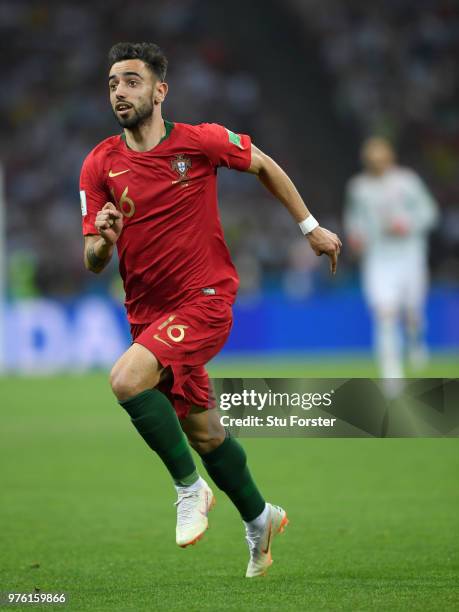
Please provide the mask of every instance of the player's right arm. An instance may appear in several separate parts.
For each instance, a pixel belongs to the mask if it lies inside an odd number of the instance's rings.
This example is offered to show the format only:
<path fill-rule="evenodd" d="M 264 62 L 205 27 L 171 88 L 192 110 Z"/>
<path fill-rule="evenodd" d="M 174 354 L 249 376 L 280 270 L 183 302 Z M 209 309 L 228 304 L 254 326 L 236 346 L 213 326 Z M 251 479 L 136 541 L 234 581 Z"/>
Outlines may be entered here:
<path fill-rule="evenodd" d="M 98 235 L 85 235 L 84 250 L 84 261 L 86 269 L 96 273 L 101 272 L 109 262 L 113 254 L 114 247 L 121 233 L 123 225 L 123 220 L 121 212 L 111 203 L 107 202 L 101 210 L 97 214 L 94 225 L 98 232 Z"/>
<path fill-rule="evenodd" d="M 111 259 L 115 245 L 121 233 L 123 225 L 123 215 L 114 204 L 106 201 L 110 198 L 104 177 L 105 173 L 103 166 L 103 149 L 99 144 L 86 158 L 83 164 L 80 177 L 80 193 L 84 242 L 84 262 L 86 269 L 98 274 L 104 269 Z"/>

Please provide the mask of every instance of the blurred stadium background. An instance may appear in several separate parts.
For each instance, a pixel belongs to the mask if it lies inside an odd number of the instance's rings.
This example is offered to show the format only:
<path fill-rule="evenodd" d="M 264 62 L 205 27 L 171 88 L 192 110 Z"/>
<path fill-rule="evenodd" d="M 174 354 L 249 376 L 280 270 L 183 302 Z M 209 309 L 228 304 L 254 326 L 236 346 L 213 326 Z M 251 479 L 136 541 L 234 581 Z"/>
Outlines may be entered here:
<path fill-rule="evenodd" d="M 275 549 L 276 562 L 269 580 L 249 584 L 241 579 L 247 555 L 238 516 L 220 494 L 209 536 L 188 555 L 173 545 L 173 491 L 163 468 L 138 440 L 110 393 L 104 370 L 108 369 L 129 342 L 116 264 L 97 277 L 83 270 L 78 180 L 82 159 L 96 143 L 120 129 L 111 115 L 106 88 L 106 53 L 119 40 L 157 41 L 168 54 L 170 91 L 164 111 L 167 119 L 188 122 L 215 121 L 253 136 L 253 141 L 284 166 L 323 225 L 341 233 L 345 183 L 359 168 L 358 151 L 362 139 L 374 130 L 393 139 L 402 162 L 419 172 L 441 205 L 441 221 L 431 240 L 432 289 L 428 301 L 428 341 L 434 357 L 424 376 L 457 377 L 459 336 L 459 14 L 455 0 L 237 0 L 33 1 L 0 0 L 2 46 L 1 133 L 4 245 L 0 250 L 0 295 L 6 297 L 2 347 L 6 376 L 0 377 L 2 493 L 0 590 L 71 593 L 71 610 L 319 610 L 457 610 L 457 440 L 378 440 L 244 439 L 253 470 L 264 492 L 289 510 L 291 532 Z M 370 318 L 361 295 L 357 266 L 344 247 L 337 276 L 331 279 L 326 261 L 313 255 L 288 215 L 250 175 L 220 171 L 220 203 L 225 233 L 242 280 L 233 332 L 227 347 L 210 369 L 215 376 L 373 376 Z"/>
<path fill-rule="evenodd" d="M 446 0 L 405 0 L 373 2 L 326 0 L 245 1 L 177 0 L 136 1 L 127 9 L 125 1 L 3 2 L 0 7 L 6 86 L 1 91 L 1 143 L 4 172 L 5 245 L 2 264 L 7 298 L 4 356 L 8 368 L 28 372 L 109 367 L 129 342 L 115 261 L 101 277 L 85 272 L 82 263 L 78 177 L 83 158 L 96 143 L 119 130 L 110 110 L 106 88 L 106 53 L 114 42 L 125 39 L 157 41 L 165 50 L 170 60 L 170 92 L 164 109 L 167 119 L 189 122 L 215 121 L 251 135 L 254 141 L 285 168 L 324 225 L 342 234 L 343 193 L 347 179 L 359 169 L 358 151 L 362 138 L 374 131 L 388 136 L 396 144 L 401 162 L 419 172 L 441 205 L 441 223 L 431 239 L 432 289 L 428 304 L 428 338 L 431 348 L 444 358 L 435 375 L 451 374 L 459 344 L 459 79 L 456 62 L 459 52 L 457 3 Z M 370 371 L 367 358 L 371 343 L 370 319 L 360 292 L 357 267 L 345 247 L 336 279 L 329 276 L 327 262 L 314 256 L 287 213 L 251 176 L 220 170 L 220 204 L 225 233 L 242 280 L 232 336 L 217 364 L 255 362 L 247 351 L 277 364 L 307 364 L 310 357 L 324 365 L 324 372 L 335 376 L 351 364 L 349 356 L 360 355 L 348 375 L 365 375 Z"/>

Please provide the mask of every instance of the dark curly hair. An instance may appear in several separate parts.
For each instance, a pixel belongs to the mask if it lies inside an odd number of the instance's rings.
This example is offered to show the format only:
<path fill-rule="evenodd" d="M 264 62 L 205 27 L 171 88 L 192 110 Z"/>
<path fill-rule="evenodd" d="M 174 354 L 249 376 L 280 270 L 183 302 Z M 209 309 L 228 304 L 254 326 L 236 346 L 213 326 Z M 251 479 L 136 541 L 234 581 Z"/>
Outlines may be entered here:
<path fill-rule="evenodd" d="M 166 57 L 157 44 L 142 42 L 140 43 L 120 42 L 111 47 L 108 57 L 110 67 L 117 62 L 130 59 L 138 59 L 144 62 L 157 78 L 164 82 L 166 77 L 168 62 Z"/>

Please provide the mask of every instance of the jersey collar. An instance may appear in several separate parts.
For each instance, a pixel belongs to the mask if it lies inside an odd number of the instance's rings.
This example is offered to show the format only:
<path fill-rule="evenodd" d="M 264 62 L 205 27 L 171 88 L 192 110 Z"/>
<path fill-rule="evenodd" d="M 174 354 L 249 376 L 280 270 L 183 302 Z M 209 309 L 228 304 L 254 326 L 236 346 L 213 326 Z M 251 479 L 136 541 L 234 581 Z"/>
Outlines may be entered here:
<path fill-rule="evenodd" d="M 148 151 L 143 152 L 139 152 L 134 150 L 129 147 L 127 143 L 126 138 L 124 131 L 120 136 L 122 141 L 124 141 L 126 147 L 130 152 L 137 153 L 147 153 L 153 151 L 164 141 L 169 137 L 175 124 L 167 120 L 164 120 L 165 128 L 165 133 L 157 145 Z"/>

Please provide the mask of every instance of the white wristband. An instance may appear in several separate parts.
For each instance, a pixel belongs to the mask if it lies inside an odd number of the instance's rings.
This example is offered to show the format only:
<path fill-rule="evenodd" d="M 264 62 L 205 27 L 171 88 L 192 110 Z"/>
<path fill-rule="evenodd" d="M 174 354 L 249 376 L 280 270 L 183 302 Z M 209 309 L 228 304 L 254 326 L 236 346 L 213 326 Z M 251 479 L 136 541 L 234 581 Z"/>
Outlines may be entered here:
<path fill-rule="evenodd" d="M 319 226 L 319 224 L 317 220 L 310 214 L 306 219 L 299 223 L 299 226 L 303 234 L 306 235 L 313 231 L 313 230 Z"/>

